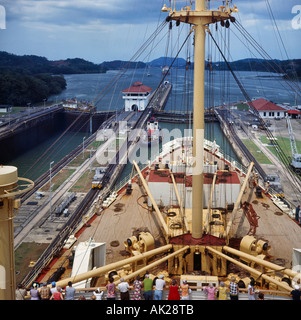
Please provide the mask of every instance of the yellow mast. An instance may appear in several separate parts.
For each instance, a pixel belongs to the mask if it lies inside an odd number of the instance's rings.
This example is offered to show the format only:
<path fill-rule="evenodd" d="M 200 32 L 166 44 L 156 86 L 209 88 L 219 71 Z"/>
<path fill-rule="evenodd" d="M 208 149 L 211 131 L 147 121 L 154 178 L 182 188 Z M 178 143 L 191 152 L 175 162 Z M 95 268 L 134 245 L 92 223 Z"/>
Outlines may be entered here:
<path fill-rule="evenodd" d="M 193 152 L 194 164 L 192 180 L 192 237 L 198 239 L 202 237 L 203 233 L 203 169 L 205 125 L 204 118 L 205 86 L 205 34 L 209 24 L 224 20 L 230 19 L 231 13 L 238 11 L 236 7 L 233 9 L 229 8 L 227 0 L 225 6 L 221 6 L 216 10 L 207 10 L 205 0 L 195 0 L 195 10 L 191 10 L 191 7 L 185 6 L 179 11 L 175 11 L 175 3 L 180 1 L 174 1 L 172 8 L 167 8 L 165 4 L 162 9 L 163 12 L 169 12 L 169 17 L 173 20 L 179 21 L 193 25 L 194 35 L 194 84 L 193 107 Z"/>
<path fill-rule="evenodd" d="M 20 199 L 15 200 L 15 196 L 30 190 L 34 185 L 33 181 L 23 178 L 18 178 L 17 172 L 17 168 L 12 166 L 0 166 L 0 300 L 14 300 L 16 287 L 15 278 L 14 240 L 14 230 L 13 226 L 14 210 L 20 207 L 21 203 Z M 27 182 L 26 189 L 19 191 L 18 180 L 22 180 Z"/>

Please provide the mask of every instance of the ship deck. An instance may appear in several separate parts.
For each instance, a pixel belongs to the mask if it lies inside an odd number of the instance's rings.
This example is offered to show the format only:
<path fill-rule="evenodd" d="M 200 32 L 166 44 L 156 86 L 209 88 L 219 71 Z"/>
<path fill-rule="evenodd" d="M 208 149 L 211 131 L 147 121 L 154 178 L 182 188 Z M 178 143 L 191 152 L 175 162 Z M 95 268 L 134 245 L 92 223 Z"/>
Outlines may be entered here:
<path fill-rule="evenodd" d="M 124 242 L 128 238 L 141 232 L 150 232 L 156 240 L 156 247 L 166 244 L 160 226 L 153 213 L 149 211 L 145 202 L 144 191 L 138 184 L 133 183 L 132 195 L 126 195 L 125 189 L 121 190 L 117 198 L 109 207 L 104 209 L 99 216 L 98 215 L 78 237 L 79 242 L 88 240 L 92 237 L 97 242 L 106 242 L 106 265 L 123 259 L 126 254 L 125 249 Z"/>
<path fill-rule="evenodd" d="M 262 198 L 258 198 L 253 190 L 247 185 L 247 189 L 242 198 L 242 203 L 245 201 L 251 203 L 254 210 L 256 212 L 258 224 L 255 235 L 256 239 L 262 239 L 268 242 L 271 247 L 270 253 L 272 261 L 285 267 L 290 268 L 292 267 L 292 254 L 293 248 L 301 248 L 301 230 L 299 224 L 296 223 L 294 219 L 284 212 L 274 204 L 269 195 L 267 195 L 262 192 Z M 250 224 L 243 210 L 239 209 L 234 219 L 232 233 L 234 237 L 240 238 L 246 235 L 250 228 Z"/>
<path fill-rule="evenodd" d="M 139 186 L 133 179 L 133 190 L 131 195 L 126 195 L 125 189 L 120 191 L 117 199 L 109 207 L 102 211 L 78 237 L 78 241 L 86 241 L 91 237 L 97 242 L 106 242 L 107 255 L 106 260 L 106 264 L 123 259 L 125 252 L 125 248 L 123 243 L 126 239 L 143 231 L 147 231 L 151 233 L 156 241 L 154 246 L 159 247 L 165 243 L 160 224 L 155 215 L 147 205 L 147 196 L 142 186 Z M 257 221 L 257 227 L 252 226 L 246 216 L 244 211 L 241 207 L 237 212 L 234 218 L 230 233 L 233 238 L 241 238 L 247 234 L 253 233 L 256 238 L 267 241 L 271 247 L 270 253 L 272 260 L 286 267 L 291 268 L 292 258 L 292 249 L 300 247 L 301 240 L 301 231 L 300 227 L 291 217 L 276 206 L 267 194 L 262 190 L 262 198 L 258 198 L 255 192 L 255 188 L 251 188 L 247 183 L 246 189 L 241 200 L 242 205 L 245 201 L 251 204 L 256 213 L 253 217 L 253 221 Z M 218 167 L 224 168 L 225 164 L 222 159 L 218 159 Z M 244 177 L 240 174 L 237 174 L 242 185 Z M 212 155 L 207 156 L 213 160 Z M 228 220 L 232 214 L 229 212 Z M 148 179 L 149 175 L 147 175 L 146 180 Z"/>
<path fill-rule="evenodd" d="M 95 242 L 106 242 L 106 265 L 124 259 L 128 254 L 125 249 L 124 241 L 133 235 L 137 235 L 141 232 L 150 232 L 155 240 L 155 247 L 159 247 L 165 244 L 165 240 L 160 223 L 157 219 L 154 211 L 148 206 L 146 193 L 142 185 L 137 183 L 137 178 L 132 179 L 132 194 L 127 196 L 125 188 L 119 190 L 117 199 L 107 208 L 101 211 L 99 215 L 96 215 L 76 234 L 77 242 L 83 242 L 93 238 Z M 252 228 L 243 209 L 238 209 L 234 218 L 230 232 L 232 238 L 239 239 L 253 231 L 255 238 L 267 241 L 271 248 L 270 253 L 270 261 L 288 268 L 292 268 L 292 249 L 300 247 L 301 239 L 301 231 L 300 227 L 289 215 L 282 211 L 274 204 L 269 195 L 264 194 L 262 189 L 262 198 L 258 198 L 255 192 L 255 188 L 251 188 L 248 183 L 241 200 L 241 204 L 247 202 L 251 204 L 256 214 L 253 218 L 253 222 L 257 222 L 257 226 Z M 205 150 L 205 155 L 211 162 L 216 161 L 219 168 L 224 170 L 225 164 L 224 160 L 215 158 Z M 244 180 L 244 176 L 239 171 L 238 175 L 241 185 Z M 149 176 L 147 170 L 143 173 L 147 181 Z M 227 221 L 231 216 L 231 211 L 227 215 Z M 67 251 L 62 258 L 66 260 Z M 68 277 L 68 271 L 63 278 Z M 55 270 L 55 263 L 53 267 Z"/>
<path fill-rule="evenodd" d="M 160 223 L 157 219 L 154 211 L 152 211 L 147 202 L 148 197 L 143 187 L 138 185 L 136 177 L 132 181 L 132 186 L 133 190 L 131 195 L 126 195 L 125 187 L 118 192 L 118 197 L 109 207 L 104 209 L 99 216 L 95 218 L 89 223 L 89 227 L 85 227 L 77 236 L 78 242 L 88 241 L 91 237 L 96 242 L 106 242 L 106 248 L 107 252 L 106 259 L 106 264 L 124 259 L 125 251 L 124 241 L 128 238 L 141 232 L 150 232 L 155 240 L 155 247 L 159 247 L 165 244 L 165 240 Z M 206 157 L 210 163 L 216 159 L 218 167 L 224 169 L 225 162 L 220 159 L 215 158 L 211 153 L 205 152 Z M 175 158 L 179 157 L 181 151 L 179 148 L 174 150 L 174 154 Z M 145 179 L 148 181 L 150 174 L 144 173 Z"/>

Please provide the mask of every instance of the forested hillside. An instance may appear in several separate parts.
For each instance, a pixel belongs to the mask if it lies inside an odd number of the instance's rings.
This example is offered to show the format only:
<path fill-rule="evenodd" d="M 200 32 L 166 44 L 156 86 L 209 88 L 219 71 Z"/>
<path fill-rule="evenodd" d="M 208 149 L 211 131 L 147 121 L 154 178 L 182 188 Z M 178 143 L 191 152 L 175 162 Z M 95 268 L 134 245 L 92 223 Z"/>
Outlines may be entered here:
<path fill-rule="evenodd" d="M 41 102 L 45 99 L 54 94 L 58 94 L 66 88 L 66 82 L 63 76 L 54 76 L 50 74 L 40 74 L 32 75 L 21 72 L 22 73 L 14 72 L 7 71 L 0 74 L 0 104 L 5 104 L 17 106 L 25 105 L 29 103 L 34 103 Z"/>
<path fill-rule="evenodd" d="M 21 105 L 25 105 L 31 103 L 41 102 L 50 96 L 62 92 L 66 87 L 66 83 L 63 74 L 76 74 L 99 73 L 104 73 L 108 70 L 126 68 L 144 68 L 147 66 L 158 67 L 169 66 L 174 59 L 170 57 L 162 57 L 147 63 L 139 62 L 132 62 L 119 60 L 107 61 L 97 64 L 78 58 L 54 61 L 51 61 L 46 58 L 33 55 L 28 55 L 20 56 L 4 52 L 0 52 L 0 104 Z M 246 71 L 279 72 L 289 79 L 301 79 L 301 59 L 289 60 L 282 61 L 278 60 L 245 59 L 237 61 L 229 62 L 229 67 L 235 71 Z M 206 67 L 215 70 L 228 70 L 228 65 L 224 62 L 206 62 Z M 181 58 L 177 58 L 173 65 L 174 68 L 184 68 L 187 62 Z"/>
<path fill-rule="evenodd" d="M 230 67 L 235 71 L 251 71 L 281 73 L 285 77 L 293 79 L 301 79 L 301 59 L 287 60 L 274 60 L 252 59 L 244 59 L 236 61 L 229 62 Z M 229 69 L 225 62 L 213 62 L 212 66 L 214 70 L 222 70 Z"/>
<path fill-rule="evenodd" d="M 44 57 L 29 55 L 20 56 L 4 52 L 0 52 L 0 104 L 7 104 L 17 106 L 40 102 L 52 95 L 61 93 L 66 87 L 66 82 L 63 75 L 68 74 L 104 73 L 108 70 L 112 69 L 129 68 L 143 68 L 146 64 L 139 62 L 130 62 L 118 60 L 119 61 L 104 62 L 100 64 L 95 64 L 80 58 L 67 59 L 65 60 L 51 61 Z"/>

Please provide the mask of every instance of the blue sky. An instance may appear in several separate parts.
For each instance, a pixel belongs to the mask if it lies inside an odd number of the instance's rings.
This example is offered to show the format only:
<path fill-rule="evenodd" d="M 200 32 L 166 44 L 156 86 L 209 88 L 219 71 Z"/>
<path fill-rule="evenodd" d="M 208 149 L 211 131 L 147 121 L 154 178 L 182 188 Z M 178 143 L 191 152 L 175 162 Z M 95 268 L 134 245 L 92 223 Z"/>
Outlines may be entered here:
<path fill-rule="evenodd" d="M 127 60 L 131 58 L 136 51 L 156 28 L 159 22 L 163 21 L 167 14 L 159 12 L 164 3 L 169 4 L 168 0 L 61 0 L 0 0 L 0 4 L 5 10 L 5 30 L 3 26 L 3 21 L 0 20 L 0 50 L 20 55 L 29 54 L 44 56 L 51 60 L 55 60 L 78 57 L 97 63 L 118 59 Z M 239 13 L 234 15 L 245 28 L 264 48 L 273 58 L 286 59 L 286 53 L 289 58 L 301 58 L 301 29 L 292 27 L 292 19 L 299 13 L 292 13 L 293 7 L 301 9 L 301 0 L 232 0 L 239 7 Z M 151 60 L 164 55 L 166 44 L 166 28 L 153 45 L 151 54 L 145 54 L 141 59 Z M 233 41 L 231 55 L 232 60 L 250 57 L 250 52 L 242 45 L 235 35 L 230 33 L 230 37 Z M 285 53 L 279 40 L 275 36 L 275 30 L 272 25 L 267 9 L 267 3 L 270 4 L 286 49 Z M 174 31 L 174 46 L 178 35 L 178 31 Z M 184 37 L 185 29 L 180 29 L 184 33 L 180 37 Z M 222 3 L 216 0 L 215 3 Z"/>

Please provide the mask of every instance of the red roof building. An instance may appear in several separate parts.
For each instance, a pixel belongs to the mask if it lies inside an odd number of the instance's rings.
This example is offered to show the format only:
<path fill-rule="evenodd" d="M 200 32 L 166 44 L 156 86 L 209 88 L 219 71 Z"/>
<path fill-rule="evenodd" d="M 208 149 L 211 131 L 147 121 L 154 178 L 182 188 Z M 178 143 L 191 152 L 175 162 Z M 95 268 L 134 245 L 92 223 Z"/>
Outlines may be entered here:
<path fill-rule="evenodd" d="M 123 90 L 122 92 L 125 93 L 149 93 L 153 90 L 152 89 L 145 85 L 143 85 L 143 83 L 139 81 L 138 81 L 131 85 L 133 86 Z"/>
<path fill-rule="evenodd" d="M 122 91 L 123 95 L 123 99 L 125 100 L 125 111 L 143 111 L 146 107 L 148 103 L 149 99 L 150 91 L 151 93 L 152 89 L 145 85 L 144 86 L 142 82 L 138 81 L 134 83 L 128 88 Z"/>
<path fill-rule="evenodd" d="M 297 119 L 295 118 L 300 118 L 301 114 L 301 112 L 297 110 L 293 109 L 295 110 L 288 110 L 287 112 L 290 117 L 290 118 Z"/>
<path fill-rule="evenodd" d="M 288 110 L 287 113 L 290 114 L 300 114 L 301 112 L 297 110 Z"/>
<path fill-rule="evenodd" d="M 283 108 L 275 104 L 274 103 L 264 99 L 257 99 L 247 103 L 250 107 L 250 112 L 254 112 L 252 108 L 255 108 L 259 113 L 262 119 L 263 118 L 275 118 L 275 117 L 279 118 L 283 118 L 285 117 L 286 109 Z"/>

